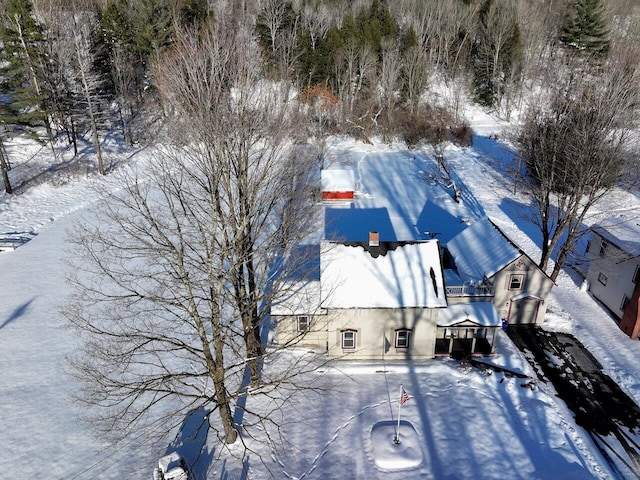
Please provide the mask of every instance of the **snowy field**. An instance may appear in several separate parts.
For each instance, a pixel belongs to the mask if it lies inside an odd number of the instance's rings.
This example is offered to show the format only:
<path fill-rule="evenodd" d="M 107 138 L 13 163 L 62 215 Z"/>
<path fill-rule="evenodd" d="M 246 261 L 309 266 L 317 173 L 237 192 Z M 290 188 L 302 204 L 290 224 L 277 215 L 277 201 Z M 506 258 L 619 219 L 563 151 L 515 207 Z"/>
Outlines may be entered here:
<path fill-rule="evenodd" d="M 315 381 L 332 388 L 321 400 L 292 393 L 287 411 L 282 412 L 282 442 L 276 445 L 248 444 L 262 454 L 262 462 L 254 453 L 242 463 L 226 456 L 214 443 L 195 465 L 196 478 L 221 479 L 383 478 L 466 479 L 611 479 L 604 461 L 548 385 L 499 373 L 487 374 L 446 358 L 414 364 L 345 363 L 317 372 Z M 67 295 L 64 257 L 74 254 L 67 249 L 66 236 L 90 207 L 100 207 L 92 185 L 113 182 L 111 177 L 101 178 L 84 170 L 70 173 L 63 163 L 42 172 L 52 153 L 29 144 L 9 144 L 16 186 L 28 181 L 17 196 L 0 195 L 0 234 L 15 232 L 34 238 L 14 251 L 0 252 L 0 426 L 0 471 L 14 479 L 149 479 L 158 456 L 164 453 L 172 438 L 134 438 L 114 447 L 93 436 L 91 428 L 80 421 L 78 408 L 70 399 L 76 384 L 65 374 L 64 356 L 74 351 L 76 342 L 57 309 Z M 488 117 L 474 116 L 475 142 L 471 149 L 448 148 L 444 154 L 462 188 L 462 198 L 488 217 L 536 260 L 538 234 L 527 220 L 528 200 L 519 193 L 514 195 L 512 179 L 503 173 L 513 167 L 510 152 L 493 138 L 501 127 Z M 581 287 L 576 275 L 562 274 L 551 295 L 544 327 L 572 333 L 589 348 L 605 369 L 636 401 L 640 401 L 640 343 L 625 336 L 602 308 Z M 354 166 L 366 155 L 374 154 L 389 162 L 411 162 L 413 154 L 395 145 L 335 144 L 335 152 L 352 151 Z M 495 364 L 531 375 L 531 369 L 501 332 Z M 149 162 L 148 151 L 124 152 L 114 145 L 109 158 L 121 160 L 117 168 L 126 168 L 129 162 Z M 400 445 L 392 444 L 401 383 L 412 397 L 402 408 Z M 601 210 L 610 212 L 622 205 L 640 204 L 634 195 L 621 191 Z M 424 188 L 414 178 L 395 188 Z M 416 208 L 409 203 L 397 206 L 399 210 Z"/>

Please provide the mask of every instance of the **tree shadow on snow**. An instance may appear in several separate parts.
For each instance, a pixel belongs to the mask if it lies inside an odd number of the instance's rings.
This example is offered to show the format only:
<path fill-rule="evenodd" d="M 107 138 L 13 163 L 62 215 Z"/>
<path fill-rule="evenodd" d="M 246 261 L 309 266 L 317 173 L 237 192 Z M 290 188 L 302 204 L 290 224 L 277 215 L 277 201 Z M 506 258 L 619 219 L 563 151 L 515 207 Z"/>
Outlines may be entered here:
<path fill-rule="evenodd" d="M 214 449 L 209 449 L 207 443 L 207 438 L 209 426 L 208 416 L 211 412 L 203 407 L 192 410 L 187 414 L 178 432 L 174 441 L 167 447 L 166 454 L 173 452 L 179 453 L 190 467 L 196 480 L 207 478 L 207 473 L 213 461 Z"/>
<path fill-rule="evenodd" d="M 9 324 L 21 317 L 26 313 L 31 305 L 35 299 L 34 297 L 29 300 L 15 309 L 0 326 L 0 330 Z"/>

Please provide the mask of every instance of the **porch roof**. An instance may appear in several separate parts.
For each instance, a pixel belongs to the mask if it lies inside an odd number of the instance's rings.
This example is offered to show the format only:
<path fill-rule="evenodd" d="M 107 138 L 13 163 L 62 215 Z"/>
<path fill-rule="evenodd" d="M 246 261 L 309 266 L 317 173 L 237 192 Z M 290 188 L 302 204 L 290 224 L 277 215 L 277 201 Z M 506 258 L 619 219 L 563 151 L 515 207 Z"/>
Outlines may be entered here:
<path fill-rule="evenodd" d="M 449 327 L 454 326 L 460 323 L 470 322 L 485 327 L 497 327 L 501 326 L 501 321 L 498 313 L 492 302 L 475 302 L 473 303 L 460 304 L 452 305 L 439 311 L 437 326 L 442 327 Z"/>

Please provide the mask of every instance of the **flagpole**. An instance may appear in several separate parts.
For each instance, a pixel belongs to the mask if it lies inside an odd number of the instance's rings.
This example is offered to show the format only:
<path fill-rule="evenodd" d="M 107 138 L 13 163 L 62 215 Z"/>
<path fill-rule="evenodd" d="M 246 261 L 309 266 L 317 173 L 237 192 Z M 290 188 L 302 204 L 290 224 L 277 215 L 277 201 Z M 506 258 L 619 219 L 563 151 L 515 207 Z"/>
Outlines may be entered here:
<path fill-rule="evenodd" d="M 396 435 L 394 439 L 394 443 L 397 444 L 401 444 L 399 431 L 400 427 L 400 414 L 402 403 L 402 397 L 404 389 L 403 390 L 403 386 L 401 383 L 400 390 L 400 398 L 398 410 L 398 419 L 397 424 Z"/>

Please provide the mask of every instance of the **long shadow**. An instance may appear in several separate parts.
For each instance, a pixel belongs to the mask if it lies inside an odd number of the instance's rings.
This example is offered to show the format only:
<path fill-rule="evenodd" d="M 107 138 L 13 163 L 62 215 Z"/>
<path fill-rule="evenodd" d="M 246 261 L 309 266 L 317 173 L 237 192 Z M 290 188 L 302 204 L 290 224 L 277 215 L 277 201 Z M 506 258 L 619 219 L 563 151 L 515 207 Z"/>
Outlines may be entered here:
<path fill-rule="evenodd" d="M 405 151 L 393 154 L 396 158 L 392 161 L 383 154 L 370 154 L 359 162 L 359 173 L 362 182 L 363 196 L 349 207 L 338 207 L 326 206 L 325 211 L 325 239 L 336 241 L 366 241 L 368 231 L 379 231 L 381 241 L 413 241 L 431 238 L 426 232 L 443 234 L 439 239 L 449 238 L 464 229 L 465 225 L 462 221 L 463 217 L 480 218 L 486 216 L 482 206 L 452 167 L 448 179 L 443 179 L 437 163 L 429 154 Z M 460 202 L 454 202 L 454 190 L 448 185 L 452 180 L 460 195 Z M 398 163 L 397 157 L 406 157 Z"/>
<path fill-rule="evenodd" d="M 445 243 L 466 228 L 466 224 L 448 211 L 437 204 L 427 201 L 417 220 L 417 227 L 424 236 L 424 238 L 435 238 Z"/>
<path fill-rule="evenodd" d="M 195 479 L 206 479 L 208 471 L 212 463 L 214 454 L 214 449 L 209 449 L 207 443 L 209 424 L 208 416 L 211 412 L 203 407 L 200 407 L 188 412 L 174 440 L 166 449 L 166 454 L 177 451 L 191 468 Z"/>
<path fill-rule="evenodd" d="M 363 242 L 368 240 L 369 232 L 376 231 L 379 233 L 381 239 L 385 241 L 396 241 L 396 234 L 390 218 L 388 209 L 384 208 L 339 208 L 329 207 L 325 209 L 325 239 L 329 240 L 345 242 Z"/>
<path fill-rule="evenodd" d="M 36 297 L 34 297 L 29 300 L 23 304 L 17 307 L 1 325 L 0 323 L 0 329 L 4 328 L 11 323 L 24 315 L 28 310 L 31 304 L 32 304 Z"/>
<path fill-rule="evenodd" d="M 249 393 L 248 389 L 251 382 L 251 374 L 249 365 L 247 365 L 244 370 L 242 382 L 242 386 L 238 396 L 236 400 L 235 408 L 233 414 L 233 418 L 234 424 L 239 431 L 243 423 L 244 415 L 246 407 L 247 399 L 249 397 Z"/>

